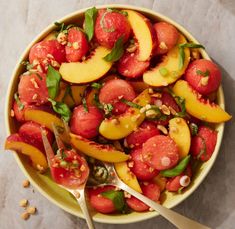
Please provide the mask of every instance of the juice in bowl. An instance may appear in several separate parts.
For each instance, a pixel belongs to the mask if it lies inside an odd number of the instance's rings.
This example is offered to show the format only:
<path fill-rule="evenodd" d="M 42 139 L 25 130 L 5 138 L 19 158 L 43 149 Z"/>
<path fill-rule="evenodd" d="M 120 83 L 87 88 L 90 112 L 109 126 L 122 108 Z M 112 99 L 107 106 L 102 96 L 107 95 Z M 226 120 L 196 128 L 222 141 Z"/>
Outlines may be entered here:
<path fill-rule="evenodd" d="M 170 208 L 176 206 L 193 192 L 207 175 L 217 156 L 222 138 L 224 125 L 231 117 L 224 109 L 224 102 L 220 70 L 216 64 L 212 62 L 202 46 L 182 27 L 168 18 L 150 10 L 131 6 L 112 5 L 89 8 L 76 12 L 64 18 L 60 22 L 50 26 L 29 45 L 15 69 L 9 88 L 6 109 L 6 123 L 9 136 L 6 140 L 5 148 L 16 151 L 15 157 L 19 165 L 31 182 L 47 198 L 65 210 L 75 215 L 83 217 L 78 205 L 71 195 L 53 182 L 47 169 L 48 166 L 41 137 L 41 127 L 52 145 L 54 141 L 51 123 L 62 127 L 63 121 L 68 124 L 72 133 L 70 141 L 74 148 L 85 154 L 93 177 L 98 182 L 102 182 L 102 177 L 105 172 L 101 161 L 113 162 L 120 178 L 131 187 L 153 200 Z M 93 217 L 95 221 L 106 223 L 128 223 L 143 220 L 158 215 L 158 213 L 149 211 L 149 207 L 128 194 L 109 186 L 95 189 L 88 188 L 87 193 L 90 204 L 96 213 Z M 70 164 L 63 163 L 56 166 L 66 169 L 72 168 Z M 64 156 L 58 152 L 58 157 Z M 120 200 L 118 205 L 115 198 Z"/>

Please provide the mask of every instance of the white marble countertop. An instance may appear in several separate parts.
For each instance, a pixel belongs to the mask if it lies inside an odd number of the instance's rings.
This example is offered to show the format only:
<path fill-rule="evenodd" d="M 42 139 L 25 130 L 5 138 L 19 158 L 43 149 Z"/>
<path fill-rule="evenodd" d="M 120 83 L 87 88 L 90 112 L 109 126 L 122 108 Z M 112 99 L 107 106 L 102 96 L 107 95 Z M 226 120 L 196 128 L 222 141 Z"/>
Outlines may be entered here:
<path fill-rule="evenodd" d="M 229 112 L 235 115 L 234 103 L 235 99 L 235 29 L 235 0 L 125 0 L 110 1 L 106 0 L 40 0 L 0 0 L 0 48 L 1 52 L 0 67 L 0 103 L 2 107 L 0 111 L 0 148 L 2 149 L 5 136 L 4 127 L 4 105 L 7 86 L 14 66 L 21 53 L 29 42 L 48 24 L 69 13 L 88 6 L 107 3 L 121 3 L 132 4 L 152 9 L 170 17 L 189 29 L 198 40 L 207 47 L 207 51 L 211 56 L 221 67 L 223 74 L 223 84 L 227 103 L 226 107 Z M 55 228 L 59 229 L 86 228 L 85 221 L 75 217 L 63 211 L 43 197 L 37 190 L 20 188 L 24 177 L 10 153 L 0 152 L 0 229 L 19 229 L 23 228 L 38 229 L 44 229 Z M 235 228 L 235 152 L 235 128 L 234 119 L 226 125 L 225 133 L 219 156 L 211 171 L 205 180 L 200 186 L 197 191 L 175 209 L 179 212 L 214 228 L 227 229 Z M 119 225 L 96 224 L 97 229 L 118 229 L 122 228 L 131 229 L 143 228 L 148 229 L 167 229 L 175 228 L 162 218 L 158 217 L 153 219 L 135 224 Z M 18 205 L 19 199 L 28 198 L 31 204 L 37 206 L 38 213 L 25 222 L 20 217 L 21 209 Z"/>

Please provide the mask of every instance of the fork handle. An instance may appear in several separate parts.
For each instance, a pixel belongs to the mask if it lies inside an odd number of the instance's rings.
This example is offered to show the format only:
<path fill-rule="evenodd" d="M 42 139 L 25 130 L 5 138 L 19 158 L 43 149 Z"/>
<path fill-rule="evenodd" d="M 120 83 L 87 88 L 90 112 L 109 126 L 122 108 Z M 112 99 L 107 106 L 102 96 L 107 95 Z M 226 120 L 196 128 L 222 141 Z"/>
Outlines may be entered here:
<path fill-rule="evenodd" d="M 94 226 L 92 218 L 87 207 L 85 196 L 85 191 L 83 190 L 77 190 L 78 193 L 79 191 L 80 197 L 79 195 L 78 199 L 74 193 L 73 194 L 77 200 L 78 203 L 85 217 L 85 219 L 89 229 L 95 229 L 95 226 Z"/>
<path fill-rule="evenodd" d="M 131 188 L 121 181 L 115 185 L 140 200 L 150 207 L 156 211 L 165 218 L 178 228 L 181 229 L 212 229 L 208 227 L 199 223 L 184 216 L 157 203 L 153 201 L 141 194 Z"/>

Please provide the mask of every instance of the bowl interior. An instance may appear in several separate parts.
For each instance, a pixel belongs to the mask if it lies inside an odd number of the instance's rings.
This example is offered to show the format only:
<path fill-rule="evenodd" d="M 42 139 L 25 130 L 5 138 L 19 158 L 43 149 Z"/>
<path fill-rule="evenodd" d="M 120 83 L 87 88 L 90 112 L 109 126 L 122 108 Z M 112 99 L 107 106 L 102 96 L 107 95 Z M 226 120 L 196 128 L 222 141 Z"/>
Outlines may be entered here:
<path fill-rule="evenodd" d="M 49 173 L 41 175 L 37 172 L 29 165 L 26 157 L 19 154 L 14 153 L 16 161 L 24 173 L 35 187 L 48 199 L 66 211 L 76 216 L 83 217 L 79 207 L 74 198 L 69 193 L 58 186 L 50 179 Z M 214 126 L 218 132 L 218 141 L 213 155 L 209 161 L 200 165 L 191 185 L 181 194 L 176 194 L 165 192 L 162 197 L 164 206 L 171 208 L 175 206 L 187 198 L 200 184 L 208 173 L 215 161 L 218 154 L 223 134 L 224 124 L 221 124 Z M 21 61 L 27 59 L 30 47 L 35 43 L 39 41 L 53 30 L 56 28 L 53 24 L 45 29 L 26 49 L 15 68 L 9 85 L 5 110 L 5 120 L 7 132 L 8 135 L 15 132 L 17 129 L 17 125 L 10 116 L 10 112 L 13 100 L 13 94 L 17 91 L 18 77 L 24 70 L 24 66 L 20 65 Z M 157 212 L 138 213 L 134 212 L 126 215 L 106 215 L 94 212 L 91 210 L 95 221 L 105 223 L 110 223 L 121 224 L 135 222 L 144 220 L 158 215 Z M 185 35 L 188 40 L 198 43 L 196 39 L 186 30 L 181 26 L 172 20 L 160 14 L 150 10 L 142 8 L 126 5 L 103 5 L 96 8 L 114 7 L 124 9 L 132 9 L 140 12 L 155 21 L 167 21 L 177 27 L 180 32 Z M 58 22 L 64 22 L 66 23 L 75 22 L 81 25 L 83 16 L 86 9 L 78 11 L 63 18 Z M 224 97 L 222 87 L 220 87 L 218 91 L 217 98 L 218 104 L 224 109 Z M 210 59 L 207 53 L 203 50 L 200 51 L 204 59 Z"/>

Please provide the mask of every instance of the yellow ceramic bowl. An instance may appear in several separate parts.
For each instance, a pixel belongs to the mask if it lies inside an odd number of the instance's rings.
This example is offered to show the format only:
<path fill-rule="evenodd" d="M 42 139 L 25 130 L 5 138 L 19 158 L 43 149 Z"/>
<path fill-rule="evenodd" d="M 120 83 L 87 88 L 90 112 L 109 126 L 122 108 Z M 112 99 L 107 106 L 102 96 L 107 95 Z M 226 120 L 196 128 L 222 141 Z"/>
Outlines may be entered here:
<path fill-rule="evenodd" d="M 39 174 L 28 164 L 26 158 L 19 154 L 14 153 L 16 161 L 26 176 L 35 187 L 48 199 L 52 202 L 66 211 L 78 217 L 84 217 L 77 203 L 70 194 L 59 187 L 51 180 L 49 176 Z M 202 165 L 196 174 L 190 187 L 182 194 L 174 194 L 166 192 L 165 197 L 164 206 L 171 208 L 179 204 L 194 192 L 207 175 L 215 161 L 216 158 L 219 152 L 219 148 L 222 140 L 224 125 L 223 123 L 216 126 L 216 130 L 218 131 L 218 141 L 214 152 L 210 160 Z M 5 119 L 7 134 L 9 135 L 15 132 L 16 128 L 16 124 L 10 116 L 10 112 L 12 105 L 14 92 L 17 90 L 18 80 L 18 76 L 23 72 L 24 68 L 20 63 L 28 57 L 29 51 L 33 44 L 40 41 L 56 28 L 52 23 L 39 35 L 32 42 L 26 49 L 20 59 L 12 75 L 7 94 L 7 98 L 5 110 Z M 122 224 L 135 222 L 145 220 L 157 216 L 157 212 L 138 213 L 134 212 L 130 214 L 124 215 L 119 214 L 115 215 L 105 215 L 94 212 L 93 219 L 98 222 L 107 223 Z M 96 8 L 102 8 L 111 7 L 125 9 L 132 9 L 138 11 L 155 21 L 165 21 L 174 25 L 181 33 L 185 35 L 188 40 L 198 44 L 198 41 L 183 27 L 167 17 L 148 9 L 127 5 L 103 5 Z M 82 23 L 82 19 L 86 9 L 82 9 L 71 14 L 58 21 L 61 22 L 70 23 L 75 21 Z M 217 100 L 220 106 L 224 109 L 224 96 L 222 88 L 220 86 L 217 97 Z M 207 53 L 202 49 L 201 53 L 204 59 L 210 59 Z"/>

